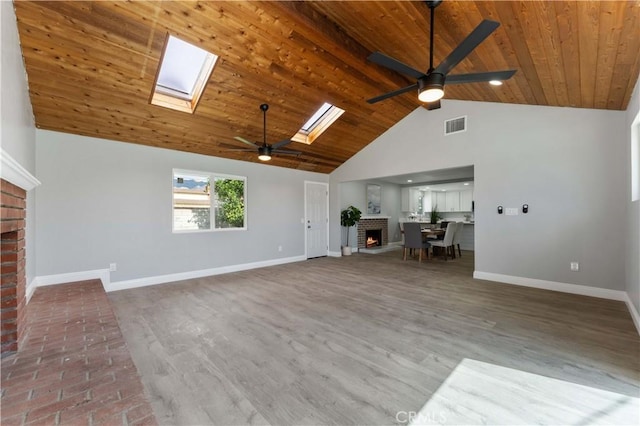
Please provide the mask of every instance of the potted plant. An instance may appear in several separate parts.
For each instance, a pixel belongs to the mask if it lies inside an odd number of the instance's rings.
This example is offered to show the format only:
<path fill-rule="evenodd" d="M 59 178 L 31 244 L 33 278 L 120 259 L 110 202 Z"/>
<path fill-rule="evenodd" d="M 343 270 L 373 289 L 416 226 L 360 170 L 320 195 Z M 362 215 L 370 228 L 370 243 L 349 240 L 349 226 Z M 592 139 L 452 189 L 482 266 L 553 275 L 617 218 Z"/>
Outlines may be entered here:
<path fill-rule="evenodd" d="M 346 245 L 342 246 L 342 255 L 346 256 L 351 255 L 351 248 L 348 241 L 349 239 L 349 232 L 351 227 L 355 226 L 361 217 L 361 211 L 357 208 L 353 206 L 349 206 L 349 207 L 341 211 L 341 226 L 346 227 Z"/>
<path fill-rule="evenodd" d="M 440 216 L 437 206 L 437 205 L 438 204 L 434 205 L 431 212 L 430 213 L 430 223 L 432 224 L 436 224 L 439 219 L 442 219 L 442 216 Z"/>

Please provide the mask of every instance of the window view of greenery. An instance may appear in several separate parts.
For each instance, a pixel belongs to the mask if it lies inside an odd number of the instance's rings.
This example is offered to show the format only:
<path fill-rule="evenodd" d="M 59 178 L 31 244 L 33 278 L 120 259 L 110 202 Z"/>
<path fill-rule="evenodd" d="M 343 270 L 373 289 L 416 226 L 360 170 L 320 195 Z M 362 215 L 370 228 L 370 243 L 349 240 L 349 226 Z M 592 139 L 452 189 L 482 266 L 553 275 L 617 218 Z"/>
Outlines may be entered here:
<path fill-rule="evenodd" d="M 245 178 L 210 175 L 205 173 L 200 174 L 174 171 L 173 178 L 173 231 L 184 231 L 245 228 Z"/>
<path fill-rule="evenodd" d="M 224 178 L 215 178 L 214 188 L 215 186 L 216 228 L 244 228 L 244 216 L 245 212 L 244 203 L 244 180 Z"/>

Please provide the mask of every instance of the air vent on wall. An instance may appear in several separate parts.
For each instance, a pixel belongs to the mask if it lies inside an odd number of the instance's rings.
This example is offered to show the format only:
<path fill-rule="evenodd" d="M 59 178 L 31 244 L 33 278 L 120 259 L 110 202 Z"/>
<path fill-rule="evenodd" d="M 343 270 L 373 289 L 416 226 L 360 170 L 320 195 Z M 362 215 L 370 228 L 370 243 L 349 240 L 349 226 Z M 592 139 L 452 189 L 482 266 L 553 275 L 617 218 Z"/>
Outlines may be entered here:
<path fill-rule="evenodd" d="M 448 120 L 444 120 L 444 134 L 447 135 L 466 131 L 466 122 L 467 116 L 463 116 L 461 117 L 455 118 Z"/>

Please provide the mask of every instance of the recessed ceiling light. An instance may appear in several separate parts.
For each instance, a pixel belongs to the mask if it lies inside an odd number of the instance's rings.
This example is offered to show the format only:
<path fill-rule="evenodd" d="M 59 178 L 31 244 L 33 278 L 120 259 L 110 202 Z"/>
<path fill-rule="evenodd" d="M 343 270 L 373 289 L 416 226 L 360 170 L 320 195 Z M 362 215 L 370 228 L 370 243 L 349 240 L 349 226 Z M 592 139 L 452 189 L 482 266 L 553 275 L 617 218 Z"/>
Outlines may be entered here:
<path fill-rule="evenodd" d="M 408 183 L 412 183 L 414 181 L 412 179 L 408 179 L 407 181 Z"/>
<path fill-rule="evenodd" d="M 496 86 L 500 86 L 504 83 L 502 81 L 498 80 L 493 80 L 489 81 L 490 84 Z"/>
<path fill-rule="evenodd" d="M 465 185 L 463 186 L 467 186 L 470 184 L 467 182 L 463 184 Z"/>
<path fill-rule="evenodd" d="M 443 189 L 442 192 L 446 192 L 446 189 Z"/>

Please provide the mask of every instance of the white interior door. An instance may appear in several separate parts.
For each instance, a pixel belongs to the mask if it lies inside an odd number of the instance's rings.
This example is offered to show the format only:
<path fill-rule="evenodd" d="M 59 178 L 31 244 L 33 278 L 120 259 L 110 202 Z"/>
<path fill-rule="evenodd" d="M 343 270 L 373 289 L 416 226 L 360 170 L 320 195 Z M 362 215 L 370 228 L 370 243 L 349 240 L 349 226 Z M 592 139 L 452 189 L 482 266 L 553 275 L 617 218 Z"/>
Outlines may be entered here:
<path fill-rule="evenodd" d="M 328 184 L 315 182 L 305 182 L 305 211 L 306 241 L 306 248 L 307 258 L 312 258 L 328 255 Z"/>

